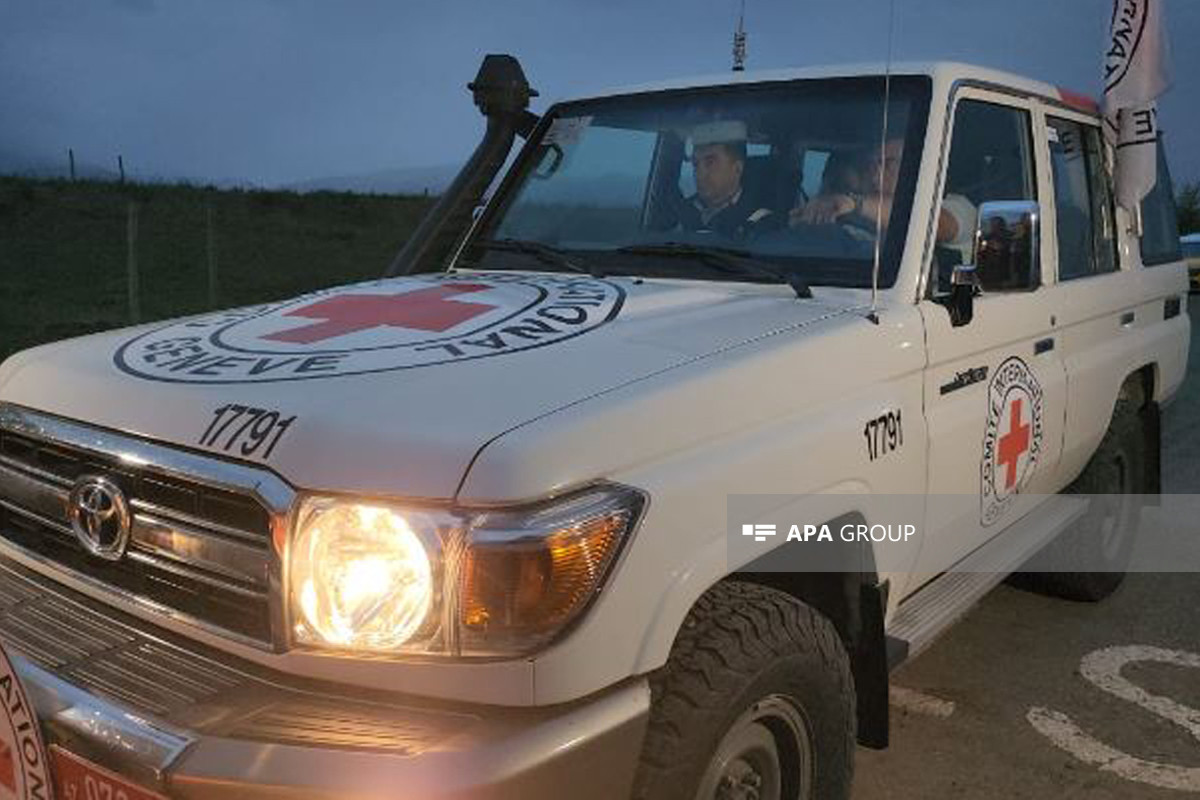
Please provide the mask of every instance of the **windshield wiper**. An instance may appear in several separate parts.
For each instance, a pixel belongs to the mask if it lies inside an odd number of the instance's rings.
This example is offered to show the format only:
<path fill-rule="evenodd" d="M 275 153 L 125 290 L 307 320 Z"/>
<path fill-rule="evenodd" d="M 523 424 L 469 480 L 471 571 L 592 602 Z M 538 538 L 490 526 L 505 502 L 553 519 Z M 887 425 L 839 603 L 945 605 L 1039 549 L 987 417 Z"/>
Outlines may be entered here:
<path fill-rule="evenodd" d="M 595 278 L 605 278 L 605 273 L 591 265 L 577 263 L 559 249 L 536 241 L 507 238 L 496 240 L 478 240 L 472 245 L 488 250 L 525 253 L 533 256 L 543 263 L 579 273 L 587 274 Z"/>
<path fill-rule="evenodd" d="M 811 289 L 798 275 L 775 268 L 764 262 L 748 251 L 729 248 L 705 246 L 669 242 L 661 244 L 634 245 L 618 248 L 616 252 L 624 254 L 696 259 L 721 272 L 741 275 L 756 274 L 790 286 L 799 298 L 812 298 Z"/>

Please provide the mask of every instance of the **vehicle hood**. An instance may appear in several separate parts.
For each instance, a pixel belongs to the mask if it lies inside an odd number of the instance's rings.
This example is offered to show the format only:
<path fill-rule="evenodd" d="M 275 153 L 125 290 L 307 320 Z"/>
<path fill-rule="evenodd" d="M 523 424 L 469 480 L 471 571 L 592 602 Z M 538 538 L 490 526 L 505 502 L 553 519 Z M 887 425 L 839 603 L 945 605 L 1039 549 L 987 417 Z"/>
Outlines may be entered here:
<path fill-rule="evenodd" d="M 594 278 L 560 274 L 494 272 L 408 277 L 335 288 L 280 302 L 91 336 L 26 351 L 0 366 L 0 401 L 183 447 L 264 463 L 301 488 L 431 498 L 452 498 L 474 456 L 487 442 L 519 425 L 595 395 L 776 331 L 793 330 L 845 312 L 848 305 L 798 298 L 786 287 L 747 284 Z M 268 455 L 265 444 L 246 457 L 240 451 L 250 440 L 231 438 L 240 422 L 213 440 L 214 421 L 223 407 L 257 408 L 291 422 Z"/>

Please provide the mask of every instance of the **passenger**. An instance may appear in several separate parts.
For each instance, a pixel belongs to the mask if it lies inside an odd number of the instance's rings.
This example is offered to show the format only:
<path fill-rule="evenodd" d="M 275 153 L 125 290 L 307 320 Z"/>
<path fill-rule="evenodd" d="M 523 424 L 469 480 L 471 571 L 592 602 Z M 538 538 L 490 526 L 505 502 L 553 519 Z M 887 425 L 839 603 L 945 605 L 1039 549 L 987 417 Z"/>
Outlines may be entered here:
<path fill-rule="evenodd" d="M 789 225 L 845 223 L 850 231 L 863 238 L 874 240 L 878 214 L 880 229 L 885 236 L 889 224 L 903 149 L 903 139 L 894 138 L 887 141 L 884 147 L 884 163 L 881 171 L 878 149 L 870 148 L 857 154 L 836 153 L 830 156 L 823 178 L 821 193 L 804 205 L 789 212 Z M 938 245 L 958 251 L 964 264 L 970 261 L 976 223 L 976 209 L 966 197 L 949 192 L 943 199 L 936 235 Z"/>
<path fill-rule="evenodd" d="M 752 203 L 743 190 L 743 179 L 745 170 L 747 130 L 743 121 L 727 120 L 697 125 L 692 132 L 692 161 L 697 191 L 695 195 L 685 199 L 680 214 L 680 226 L 689 231 L 712 231 L 730 238 L 743 238 L 754 229 L 774 223 L 781 226 L 783 221 L 775 222 L 772 211 Z"/>

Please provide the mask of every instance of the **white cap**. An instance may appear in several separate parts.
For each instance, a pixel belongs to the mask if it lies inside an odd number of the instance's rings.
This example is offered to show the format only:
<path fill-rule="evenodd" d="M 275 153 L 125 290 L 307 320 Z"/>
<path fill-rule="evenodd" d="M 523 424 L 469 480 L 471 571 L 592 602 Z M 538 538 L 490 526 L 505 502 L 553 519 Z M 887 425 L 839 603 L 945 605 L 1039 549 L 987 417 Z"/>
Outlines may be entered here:
<path fill-rule="evenodd" d="M 737 120 L 723 120 L 699 124 L 692 129 L 691 138 L 693 147 L 720 143 L 741 142 L 747 140 L 747 127 L 744 122 Z"/>

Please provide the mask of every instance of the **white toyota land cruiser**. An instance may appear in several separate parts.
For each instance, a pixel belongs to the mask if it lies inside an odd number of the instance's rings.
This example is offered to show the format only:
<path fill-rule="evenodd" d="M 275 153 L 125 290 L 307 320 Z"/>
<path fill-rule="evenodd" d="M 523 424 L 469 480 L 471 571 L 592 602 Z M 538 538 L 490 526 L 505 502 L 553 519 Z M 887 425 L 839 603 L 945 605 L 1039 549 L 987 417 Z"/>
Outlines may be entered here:
<path fill-rule="evenodd" d="M 399 276 L 281 302 L 108 333 L 24 351 L 0 367 L 0 636 L 50 750 L 16 762 L 29 797 L 44 796 L 47 771 L 67 798 L 107 786 L 113 797 L 248 798 L 846 798 L 855 744 L 886 745 L 888 672 L 1057 534 L 1089 567 L 1041 576 L 1052 589 L 1097 600 L 1119 583 L 1137 515 L 1117 502 L 1101 538 L 1058 491 L 1151 495 L 1158 490 L 1158 410 L 1181 386 L 1188 349 L 1187 287 L 1164 168 L 1138 219 L 1114 207 L 1096 106 L 1043 83 L 957 63 L 751 73 L 645 87 L 556 104 L 540 119 L 526 109 L 532 93 L 513 59 L 488 56 L 472 89 L 489 125 L 483 143 L 392 267 Z M 743 495 L 784 497 L 792 520 L 836 531 L 903 522 L 920 535 L 897 543 L 870 533 L 834 545 L 840 569 L 769 570 L 755 560 L 797 542 L 745 546 L 767 527 L 735 510 Z M 875 498 L 921 498 L 914 517 L 883 519 Z M 504 180 L 481 202 L 518 136 L 527 140 Z M 14 716 L 17 753 L 32 728 Z"/>

